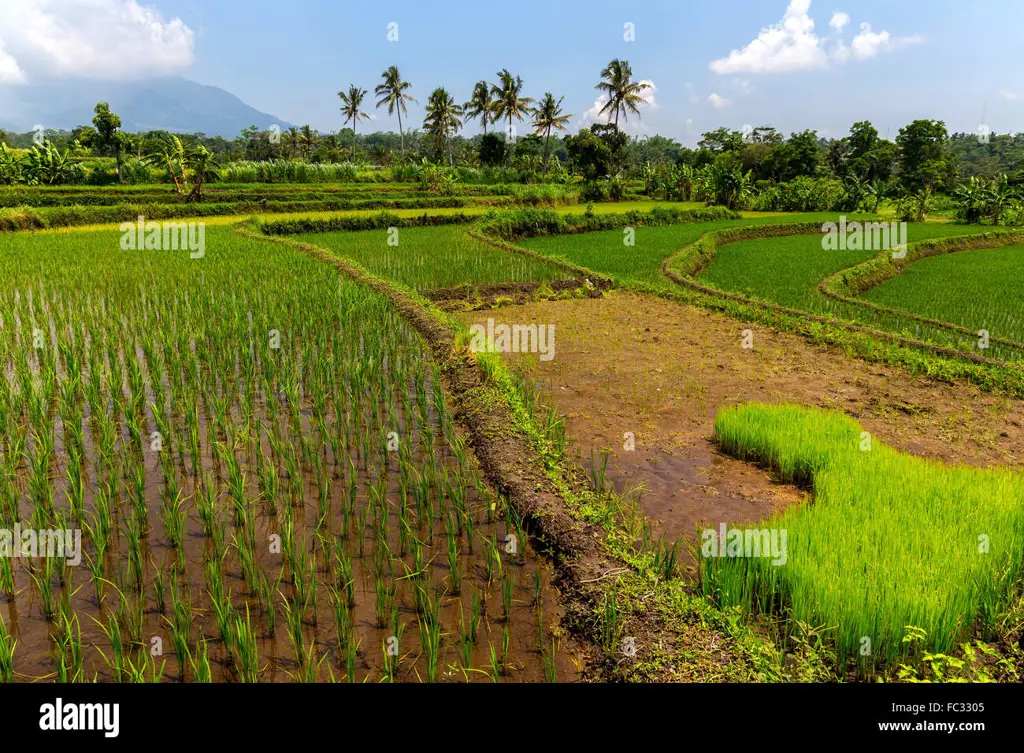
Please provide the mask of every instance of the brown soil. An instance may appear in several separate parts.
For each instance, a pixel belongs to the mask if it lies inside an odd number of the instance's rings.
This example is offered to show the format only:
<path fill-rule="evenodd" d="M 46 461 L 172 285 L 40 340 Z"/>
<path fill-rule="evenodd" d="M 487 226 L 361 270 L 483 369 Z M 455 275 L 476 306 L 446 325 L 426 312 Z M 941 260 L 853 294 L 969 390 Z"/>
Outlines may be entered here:
<path fill-rule="evenodd" d="M 865 363 L 786 333 L 754 328 L 752 349 L 741 348 L 743 325 L 726 317 L 656 298 L 618 292 L 599 299 L 546 302 L 500 309 L 500 319 L 507 323 L 546 323 L 557 327 L 554 360 L 540 362 L 536 355 L 509 354 L 531 373 L 560 414 L 567 417 L 567 431 L 586 463 L 603 449 L 612 451 L 607 470 L 620 489 L 643 484 L 642 510 L 660 523 L 653 536 L 693 538 L 698 525 L 753 522 L 804 497 L 798 489 L 773 483 L 765 472 L 718 454 L 711 439 L 714 416 L 721 407 L 751 401 L 774 403 L 793 402 L 842 411 L 859 421 L 876 439 L 923 457 L 982 466 L 1024 464 L 1024 402 L 986 393 L 973 386 L 945 384 L 911 375 L 901 369 Z M 624 449 L 626 431 L 635 434 L 635 452 Z"/>
<path fill-rule="evenodd" d="M 580 296 L 599 297 L 602 291 L 579 280 L 557 280 L 548 282 L 508 283 L 484 286 L 465 285 L 453 288 L 426 291 L 422 294 L 440 309 L 448 312 L 475 311 L 494 308 L 504 305 L 520 305 L 539 300 L 561 299 L 573 295 Z"/>

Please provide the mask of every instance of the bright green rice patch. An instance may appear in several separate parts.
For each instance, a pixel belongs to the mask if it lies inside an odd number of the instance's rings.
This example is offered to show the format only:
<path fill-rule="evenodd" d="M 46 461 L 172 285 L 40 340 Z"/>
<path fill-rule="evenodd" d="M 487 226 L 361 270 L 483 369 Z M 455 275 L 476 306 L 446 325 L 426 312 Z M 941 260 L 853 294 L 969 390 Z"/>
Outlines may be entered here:
<path fill-rule="evenodd" d="M 396 246 L 388 246 L 388 230 L 317 233 L 293 236 L 295 240 L 323 247 L 342 257 L 356 261 L 377 276 L 395 280 L 421 290 L 455 287 L 464 284 L 486 284 L 546 281 L 571 278 L 571 274 L 555 265 L 520 254 L 505 251 L 477 241 L 468 236 L 465 227 L 455 226 L 398 229 L 398 242 Z"/>
<path fill-rule="evenodd" d="M 1024 246 L 1008 247 L 967 251 L 922 259 L 906 268 L 902 274 L 866 292 L 862 298 L 877 304 L 905 310 L 923 316 L 953 323 L 972 329 L 987 329 L 992 336 L 1024 342 Z"/>
<path fill-rule="evenodd" d="M 860 660 L 862 669 L 880 659 L 890 660 L 903 654 L 906 625 L 926 629 L 932 649 L 945 652 L 976 631 L 987 637 L 1011 598 L 1024 561 L 1024 478 L 1008 469 L 992 470 L 949 466 L 896 451 L 863 433 L 856 422 L 841 414 L 803 407 L 751 404 L 722 410 L 716 418 L 715 435 L 726 453 L 770 468 L 782 481 L 813 484 L 814 500 L 763 522 L 759 528 L 786 532 L 785 563 L 776 565 L 766 557 L 701 557 L 703 590 L 724 605 L 740 605 L 746 610 L 783 612 L 791 619 L 828 627 L 834 635 L 839 658 Z M 868 656 L 861 655 L 862 645 L 870 647 Z"/>

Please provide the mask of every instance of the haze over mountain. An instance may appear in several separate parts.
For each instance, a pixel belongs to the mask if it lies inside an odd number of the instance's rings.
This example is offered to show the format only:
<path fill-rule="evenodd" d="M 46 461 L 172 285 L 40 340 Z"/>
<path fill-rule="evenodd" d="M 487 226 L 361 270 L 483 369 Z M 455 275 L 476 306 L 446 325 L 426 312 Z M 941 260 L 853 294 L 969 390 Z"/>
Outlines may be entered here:
<path fill-rule="evenodd" d="M 33 82 L 22 86 L 0 87 L 0 128 L 20 133 L 28 132 L 41 125 L 48 129 L 70 129 L 76 126 L 90 124 L 96 102 L 105 101 L 121 117 L 124 130 L 132 132 L 164 129 L 171 132 L 190 133 L 200 132 L 210 136 L 235 137 L 243 129 L 253 125 L 263 129 L 275 124 L 284 130 L 293 124 L 251 107 L 234 95 L 218 87 L 204 85 L 178 77 L 163 77 L 139 81 L 106 81 L 64 78 Z"/>

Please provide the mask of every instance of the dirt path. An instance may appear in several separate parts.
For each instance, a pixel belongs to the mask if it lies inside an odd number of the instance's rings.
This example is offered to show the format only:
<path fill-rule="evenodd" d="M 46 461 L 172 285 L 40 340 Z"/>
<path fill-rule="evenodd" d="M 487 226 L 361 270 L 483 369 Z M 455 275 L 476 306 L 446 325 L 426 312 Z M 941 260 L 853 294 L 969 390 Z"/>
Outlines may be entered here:
<path fill-rule="evenodd" d="M 620 489 L 644 483 L 641 505 L 647 515 L 660 522 L 654 537 L 692 537 L 699 526 L 751 522 L 804 498 L 802 491 L 772 482 L 768 475 L 749 465 L 720 456 L 710 441 L 714 416 L 722 406 L 751 401 L 792 402 L 845 411 L 880 441 L 924 457 L 983 466 L 1024 466 L 1024 402 L 986 393 L 969 385 L 944 385 L 897 369 L 856 360 L 788 334 L 754 328 L 752 349 L 742 348 L 744 325 L 726 317 L 656 298 L 617 292 L 598 299 L 543 302 L 488 312 L 497 322 L 555 324 L 556 340 L 554 359 L 542 363 L 536 355 L 509 354 L 530 372 L 567 422 L 568 437 L 578 442 L 582 458 L 588 463 L 592 450 L 610 449 L 609 470 Z M 480 312 L 459 315 L 467 324 L 482 322 Z M 635 450 L 627 450 L 628 431 L 635 436 Z"/>

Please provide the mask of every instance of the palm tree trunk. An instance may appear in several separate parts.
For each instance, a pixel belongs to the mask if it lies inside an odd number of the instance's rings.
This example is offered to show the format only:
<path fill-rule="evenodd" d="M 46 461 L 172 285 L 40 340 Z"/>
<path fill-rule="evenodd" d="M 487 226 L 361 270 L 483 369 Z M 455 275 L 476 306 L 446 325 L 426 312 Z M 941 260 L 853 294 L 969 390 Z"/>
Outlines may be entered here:
<path fill-rule="evenodd" d="M 351 160 L 354 165 L 356 150 L 356 130 L 357 122 L 355 118 L 353 118 L 353 130 L 352 151 Z"/>
<path fill-rule="evenodd" d="M 403 163 L 405 158 L 404 143 L 404 133 L 402 125 L 401 113 L 401 109 L 399 106 L 398 111 L 398 119 L 400 128 L 401 148 L 401 152 Z"/>
<path fill-rule="evenodd" d="M 508 132 L 509 136 L 506 153 L 507 155 L 506 161 L 508 167 L 510 167 L 512 150 L 511 148 L 512 140 L 512 131 L 513 127 L 512 122 L 512 116 L 510 112 L 508 120 L 509 120 L 509 130 Z"/>
<path fill-rule="evenodd" d="M 545 140 L 544 164 L 544 168 L 543 173 L 546 176 L 548 169 L 548 162 L 549 144 L 551 129 L 552 128 L 548 127 Z"/>

